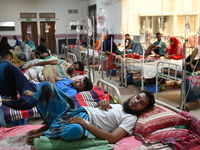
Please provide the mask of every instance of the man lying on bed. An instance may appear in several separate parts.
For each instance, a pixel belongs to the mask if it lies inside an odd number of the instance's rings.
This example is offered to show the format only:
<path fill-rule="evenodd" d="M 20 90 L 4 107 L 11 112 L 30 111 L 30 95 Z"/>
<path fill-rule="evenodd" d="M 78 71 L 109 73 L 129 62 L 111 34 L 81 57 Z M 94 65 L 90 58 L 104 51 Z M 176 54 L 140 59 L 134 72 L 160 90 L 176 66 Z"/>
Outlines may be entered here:
<path fill-rule="evenodd" d="M 43 81 L 47 81 L 47 79 L 49 75 L 58 76 L 64 78 L 70 78 L 75 75 L 80 74 L 78 75 L 83 75 L 84 73 L 84 65 L 83 63 L 78 61 L 71 64 L 62 59 L 56 59 L 52 60 L 48 60 L 39 62 L 28 66 L 28 69 L 24 74 L 28 80 L 34 83 L 40 82 Z"/>
<path fill-rule="evenodd" d="M 81 107 L 77 109 L 71 109 L 69 104 L 65 101 L 66 97 L 59 89 L 48 82 L 41 84 L 36 93 L 29 91 L 25 91 L 26 96 L 33 96 L 38 102 L 37 106 L 38 110 L 43 118 L 45 122 L 44 126 L 37 130 L 33 130 L 28 133 L 27 144 L 33 145 L 33 140 L 41 136 L 45 136 L 51 138 L 60 138 L 66 141 L 74 141 L 86 138 L 89 133 L 90 132 L 97 137 L 104 140 L 108 140 L 110 143 L 114 143 L 124 137 L 128 134 L 132 134 L 133 129 L 137 119 L 137 115 L 138 115 L 145 110 L 150 108 L 154 106 L 155 101 L 153 93 L 146 91 L 139 92 L 137 95 L 135 95 L 124 102 L 123 106 L 119 104 L 109 104 L 109 102 L 105 100 L 99 101 L 96 108 L 90 107 Z"/>
<path fill-rule="evenodd" d="M 23 110 L 31 109 L 31 108 L 36 106 L 36 100 L 29 96 L 24 95 L 24 90 L 29 90 L 33 92 L 37 92 L 36 91 L 37 86 L 34 84 L 28 81 L 27 79 L 22 73 L 19 69 L 11 64 L 12 60 L 12 55 L 9 51 L 5 51 L 1 53 L 0 72 L 0 95 L 5 97 L 7 98 L 2 99 L 3 103 L 4 104 L 9 107 L 16 109 Z M 79 92 L 80 91 L 87 90 L 91 90 L 92 86 L 92 85 L 91 81 L 87 78 L 83 78 L 85 79 L 74 81 L 68 80 L 62 79 L 62 81 L 56 81 L 60 83 L 57 83 L 64 85 L 67 89 L 65 94 L 67 94 L 71 91 L 77 90 Z M 71 94 L 69 96 L 74 96 L 77 92 L 73 92 L 73 95 Z M 21 97 L 19 99 L 18 96 L 17 98 L 18 92 Z M 65 90 L 62 86 L 62 89 L 65 93 Z M 69 85 L 70 86 L 72 87 L 70 89 Z"/>

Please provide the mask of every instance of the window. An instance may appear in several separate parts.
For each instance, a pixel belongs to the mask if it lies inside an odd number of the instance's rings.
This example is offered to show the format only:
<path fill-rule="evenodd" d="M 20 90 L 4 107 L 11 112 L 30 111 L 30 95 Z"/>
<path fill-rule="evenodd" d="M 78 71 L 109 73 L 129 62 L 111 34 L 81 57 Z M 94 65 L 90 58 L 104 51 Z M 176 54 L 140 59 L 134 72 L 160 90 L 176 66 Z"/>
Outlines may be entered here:
<path fill-rule="evenodd" d="M 0 21 L 0 31 L 15 31 L 15 22 L 13 21 Z"/>

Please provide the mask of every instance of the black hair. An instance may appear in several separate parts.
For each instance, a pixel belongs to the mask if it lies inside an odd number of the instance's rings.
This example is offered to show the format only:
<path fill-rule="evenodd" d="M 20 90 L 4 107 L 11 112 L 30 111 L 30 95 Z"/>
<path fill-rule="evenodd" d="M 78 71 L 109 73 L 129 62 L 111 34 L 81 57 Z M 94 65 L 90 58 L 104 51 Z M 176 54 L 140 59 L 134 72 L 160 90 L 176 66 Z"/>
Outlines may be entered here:
<path fill-rule="evenodd" d="M 157 35 L 156 36 L 160 35 L 162 33 L 159 32 L 155 34 Z"/>
<path fill-rule="evenodd" d="M 13 37 L 14 39 L 18 37 L 16 36 L 15 34 Z"/>
<path fill-rule="evenodd" d="M 84 71 L 84 64 L 82 62 L 78 61 L 73 63 L 74 64 L 78 64 L 79 66 L 79 71 Z"/>
<path fill-rule="evenodd" d="M 131 36 L 129 34 L 125 34 L 125 36 Z"/>
<path fill-rule="evenodd" d="M 41 36 L 40 41 L 44 43 L 45 42 L 45 38 L 43 36 L 42 38 Z"/>
<path fill-rule="evenodd" d="M 3 50 L 5 51 L 1 52 L 0 57 L 1 55 L 1 60 L 5 59 L 9 59 L 7 58 L 11 57 L 13 58 L 13 56 L 11 52 L 7 50 Z"/>
<path fill-rule="evenodd" d="M 85 85 L 85 87 L 81 90 L 83 91 L 87 91 L 92 90 L 93 86 L 93 85 L 90 79 L 86 77 L 85 77 L 83 81 Z"/>
<path fill-rule="evenodd" d="M 3 38 L 2 36 L 1 42 L 2 44 L 5 43 L 3 44 L 8 43 L 8 38 L 4 36 Z"/>
<path fill-rule="evenodd" d="M 131 97 L 126 101 L 123 103 L 123 108 L 124 112 L 134 115 L 138 116 L 143 112 L 145 111 L 143 110 L 149 109 L 153 107 L 155 103 L 155 99 L 153 93 L 147 90 L 142 90 L 144 91 L 141 91 L 137 94 L 141 93 L 145 93 L 145 94 L 148 98 L 149 99 L 149 103 L 146 107 L 146 108 L 140 111 L 135 111 L 130 108 L 129 103 L 131 101 L 132 97 Z"/>
<path fill-rule="evenodd" d="M 145 93 L 149 100 L 149 103 L 145 109 L 149 109 L 153 107 L 155 103 L 155 99 L 154 95 L 151 91 L 145 90 L 141 91 L 137 94 L 141 93 Z"/>

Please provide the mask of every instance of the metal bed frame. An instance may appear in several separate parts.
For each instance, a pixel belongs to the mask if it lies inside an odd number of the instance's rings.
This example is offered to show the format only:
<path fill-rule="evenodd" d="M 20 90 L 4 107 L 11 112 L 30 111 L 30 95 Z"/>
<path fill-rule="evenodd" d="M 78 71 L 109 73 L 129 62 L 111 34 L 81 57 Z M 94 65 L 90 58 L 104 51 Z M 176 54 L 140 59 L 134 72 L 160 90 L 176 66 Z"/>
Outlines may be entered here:
<path fill-rule="evenodd" d="M 109 89 L 113 91 L 108 93 L 112 93 L 113 98 L 115 96 L 118 100 L 119 104 L 122 104 L 122 100 L 121 95 L 118 88 L 115 86 L 105 81 L 106 80 L 99 79 L 96 84 L 98 87 L 102 87 L 107 93 L 109 90 Z M 179 109 L 168 104 L 163 102 L 156 99 L 155 101 L 157 105 L 158 104 L 161 105 L 170 109 L 178 113 L 182 111 L 182 110 Z M 103 87 L 107 86 L 106 87 L 106 88 Z"/>
<path fill-rule="evenodd" d="M 182 78 L 177 76 L 179 71 L 183 70 L 182 69 L 182 66 L 181 66 L 177 64 L 172 63 L 164 61 L 160 61 L 160 63 L 159 61 L 156 67 L 156 73 L 157 71 L 156 78 L 156 99 L 158 99 L 158 84 L 159 84 L 158 80 L 159 78 L 164 79 L 165 79 L 176 82 L 181 82 L 181 86 L 180 101 L 180 105 L 179 103 L 180 109 L 183 109 L 184 99 L 185 98 L 184 91 L 185 89 L 184 88 L 185 86 L 183 85 L 184 83 Z M 171 72 L 172 70 L 173 72 L 173 73 Z M 160 69 L 161 67 L 161 71 Z"/>
<path fill-rule="evenodd" d="M 122 104 L 122 100 L 121 95 L 118 88 L 115 86 L 109 83 L 102 79 L 99 79 L 96 83 L 96 84 L 98 87 L 102 87 L 104 90 L 105 91 L 111 95 L 110 93 L 112 93 L 112 95 L 114 98 L 117 98 L 119 104 Z M 112 92 L 111 91 L 112 89 Z"/>

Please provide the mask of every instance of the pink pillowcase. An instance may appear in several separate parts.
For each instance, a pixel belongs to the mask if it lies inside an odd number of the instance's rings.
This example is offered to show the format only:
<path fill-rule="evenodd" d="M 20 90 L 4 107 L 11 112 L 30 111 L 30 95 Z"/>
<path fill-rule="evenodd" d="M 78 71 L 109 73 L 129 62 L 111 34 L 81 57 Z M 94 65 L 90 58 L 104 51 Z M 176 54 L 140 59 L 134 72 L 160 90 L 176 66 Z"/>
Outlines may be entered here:
<path fill-rule="evenodd" d="M 187 124 L 187 120 L 186 118 L 171 110 L 167 108 L 156 104 L 153 108 L 145 112 L 139 116 L 139 118 L 136 123 L 135 127 L 133 131 L 133 133 L 138 133 L 142 135 L 144 137 L 146 137 L 148 133 L 161 129 L 168 127 L 174 126 L 180 124 L 185 125 Z"/>
<path fill-rule="evenodd" d="M 155 143 L 159 142 L 163 139 L 171 137 L 184 137 L 189 135 L 189 130 L 185 129 L 177 129 L 173 127 L 168 127 L 170 128 L 166 128 L 158 130 L 151 132 L 145 137 L 144 137 L 140 134 L 139 133 L 135 133 L 136 137 L 137 138 L 141 139 L 146 143 Z"/>

